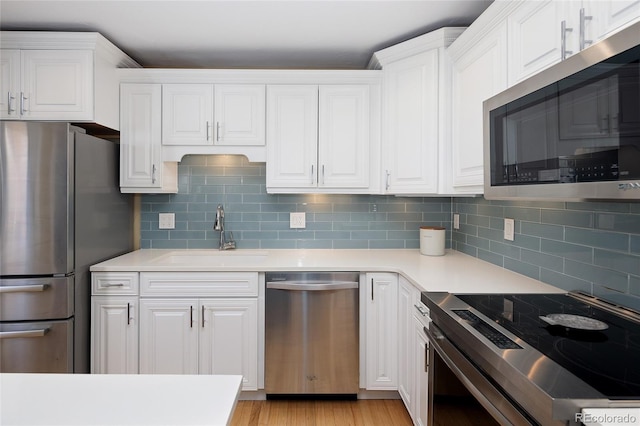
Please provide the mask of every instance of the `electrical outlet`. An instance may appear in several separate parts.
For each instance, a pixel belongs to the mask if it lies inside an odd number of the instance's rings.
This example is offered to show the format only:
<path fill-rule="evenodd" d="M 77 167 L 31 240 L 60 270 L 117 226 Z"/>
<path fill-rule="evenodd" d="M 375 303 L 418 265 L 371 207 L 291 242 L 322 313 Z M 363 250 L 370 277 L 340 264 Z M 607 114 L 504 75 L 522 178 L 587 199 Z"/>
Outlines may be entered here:
<path fill-rule="evenodd" d="M 306 217 L 304 212 L 291 212 L 290 215 L 290 228 L 305 228 L 306 226 Z"/>
<path fill-rule="evenodd" d="M 454 229 L 458 230 L 460 227 L 460 215 L 457 213 L 456 212 L 453 216 L 453 229 Z"/>
<path fill-rule="evenodd" d="M 175 229 L 175 213 L 159 213 L 159 229 Z"/>
<path fill-rule="evenodd" d="M 505 218 L 504 221 L 504 239 L 510 241 L 514 241 L 514 219 L 509 218 Z"/>

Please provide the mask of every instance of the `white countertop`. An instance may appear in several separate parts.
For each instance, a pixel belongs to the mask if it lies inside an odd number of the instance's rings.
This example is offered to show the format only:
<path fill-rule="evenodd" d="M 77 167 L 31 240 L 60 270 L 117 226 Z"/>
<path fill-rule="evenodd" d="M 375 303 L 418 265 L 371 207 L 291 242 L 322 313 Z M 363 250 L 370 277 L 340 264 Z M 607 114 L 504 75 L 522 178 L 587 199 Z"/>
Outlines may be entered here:
<path fill-rule="evenodd" d="M 238 375 L 100 375 L 78 374 L 0 374 L 0 422 L 3 426 L 20 425 L 226 425 L 231 423 L 231 419 L 241 387 L 242 376 Z"/>
<path fill-rule="evenodd" d="M 565 292 L 560 289 L 454 250 L 447 250 L 444 256 L 422 256 L 418 249 L 360 250 L 327 250 L 323 249 L 295 250 L 238 250 L 232 251 L 198 250 L 141 249 L 98 264 L 91 267 L 91 272 L 126 271 L 253 271 L 259 272 L 280 271 L 349 271 L 372 272 L 395 272 L 401 274 L 419 288 L 426 291 L 447 291 L 453 293 L 488 293 Z"/>

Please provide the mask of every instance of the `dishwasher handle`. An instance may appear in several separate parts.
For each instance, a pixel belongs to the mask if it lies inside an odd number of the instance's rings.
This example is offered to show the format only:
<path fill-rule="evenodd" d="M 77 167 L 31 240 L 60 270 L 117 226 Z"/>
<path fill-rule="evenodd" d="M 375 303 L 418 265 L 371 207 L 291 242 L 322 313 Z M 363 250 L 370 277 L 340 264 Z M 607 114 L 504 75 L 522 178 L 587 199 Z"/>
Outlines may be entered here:
<path fill-rule="evenodd" d="M 266 283 L 266 288 L 269 289 L 288 290 L 295 291 L 326 291 L 333 290 L 356 289 L 359 287 L 359 282 L 355 281 L 336 281 L 332 282 L 304 281 L 272 281 Z"/>

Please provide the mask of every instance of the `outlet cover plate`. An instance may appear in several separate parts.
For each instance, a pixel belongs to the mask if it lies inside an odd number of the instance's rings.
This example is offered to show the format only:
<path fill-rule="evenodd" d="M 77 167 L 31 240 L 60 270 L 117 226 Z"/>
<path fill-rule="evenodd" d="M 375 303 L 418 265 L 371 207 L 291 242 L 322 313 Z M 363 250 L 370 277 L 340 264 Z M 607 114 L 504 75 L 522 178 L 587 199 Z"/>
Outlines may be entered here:
<path fill-rule="evenodd" d="M 504 221 L 504 239 L 510 241 L 514 241 L 514 219 L 510 218 L 505 218 Z"/>
<path fill-rule="evenodd" d="M 291 229 L 298 228 L 305 228 L 306 226 L 306 217 L 304 212 L 291 212 L 290 215 L 290 227 Z"/>
<path fill-rule="evenodd" d="M 175 229 L 175 213 L 159 213 L 159 229 Z"/>
<path fill-rule="evenodd" d="M 459 223 L 460 215 L 457 213 L 456 212 L 453 216 L 453 229 L 454 229 L 458 230 L 460 227 L 460 221 Z"/>

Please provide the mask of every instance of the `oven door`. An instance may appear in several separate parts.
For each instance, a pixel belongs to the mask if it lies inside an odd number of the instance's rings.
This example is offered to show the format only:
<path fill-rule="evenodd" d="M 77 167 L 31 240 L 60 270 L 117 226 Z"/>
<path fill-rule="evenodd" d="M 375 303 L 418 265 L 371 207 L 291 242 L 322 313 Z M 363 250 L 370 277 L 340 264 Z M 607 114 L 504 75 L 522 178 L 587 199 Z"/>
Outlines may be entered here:
<path fill-rule="evenodd" d="M 496 386 L 457 348 L 451 343 L 437 326 L 432 323 L 426 331 L 428 335 L 430 344 L 428 352 L 430 369 L 429 379 L 428 402 L 429 426 L 448 424 L 491 425 L 503 424 L 520 425 L 533 425 L 538 424 L 519 408 L 501 389 Z"/>
<path fill-rule="evenodd" d="M 73 373 L 73 319 L 66 320 L 54 321 L 7 323 L 0 323 L 0 372 L 5 373 Z"/>

